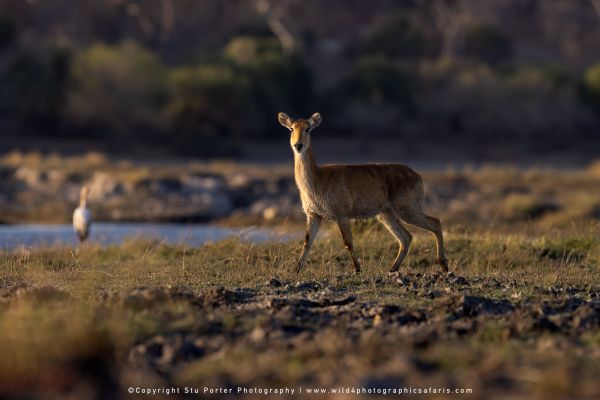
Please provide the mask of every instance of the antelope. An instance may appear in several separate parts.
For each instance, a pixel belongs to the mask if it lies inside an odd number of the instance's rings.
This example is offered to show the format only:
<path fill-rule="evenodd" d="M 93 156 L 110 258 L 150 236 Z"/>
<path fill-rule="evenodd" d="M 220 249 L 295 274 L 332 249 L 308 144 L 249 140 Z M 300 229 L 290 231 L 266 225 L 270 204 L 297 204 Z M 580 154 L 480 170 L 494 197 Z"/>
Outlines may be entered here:
<path fill-rule="evenodd" d="M 79 206 L 74 210 L 73 217 L 73 226 L 74 230 L 78 237 L 80 243 L 84 243 L 89 234 L 91 223 L 91 213 L 87 205 L 87 200 L 89 193 L 89 187 L 86 185 L 81 188 L 80 195 L 80 201 Z"/>
<path fill-rule="evenodd" d="M 311 133 L 323 121 L 320 113 L 314 113 L 310 118 L 293 120 L 285 113 L 278 113 L 278 122 L 291 132 L 290 143 L 294 157 L 294 169 L 295 181 L 299 190 L 303 210 L 307 218 L 307 228 L 302 252 L 295 271 L 299 273 L 305 262 L 323 220 L 332 220 L 337 223 L 345 246 L 350 254 L 356 274 L 362 270 L 354 251 L 350 220 L 376 217 L 399 242 L 399 251 L 389 271 L 390 275 L 397 271 L 407 254 L 412 240 L 412 235 L 405 227 L 402 222 L 422 228 L 432 233 L 436 240 L 437 263 L 441 266 L 444 272 L 448 272 L 448 264 L 444 254 L 442 227 L 439 219 L 428 215 L 423 210 L 424 191 L 422 177 L 410 168 L 400 164 L 326 165 L 320 166 L 316 163 L 312 148 Z"/>

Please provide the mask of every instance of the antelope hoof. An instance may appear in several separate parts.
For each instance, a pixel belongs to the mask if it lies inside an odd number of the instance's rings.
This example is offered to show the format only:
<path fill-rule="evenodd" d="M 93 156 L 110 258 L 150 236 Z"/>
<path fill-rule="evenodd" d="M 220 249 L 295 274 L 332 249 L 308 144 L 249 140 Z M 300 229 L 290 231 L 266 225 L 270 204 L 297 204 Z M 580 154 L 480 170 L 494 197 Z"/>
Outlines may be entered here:
<path fill-rule="evenodd" d="M 447 273 L 448 271 L 448 263 L 447 259 L 443 258 L 441 258 L 437 260 L 438 264 L 441 266 L 443 271 Z"/>

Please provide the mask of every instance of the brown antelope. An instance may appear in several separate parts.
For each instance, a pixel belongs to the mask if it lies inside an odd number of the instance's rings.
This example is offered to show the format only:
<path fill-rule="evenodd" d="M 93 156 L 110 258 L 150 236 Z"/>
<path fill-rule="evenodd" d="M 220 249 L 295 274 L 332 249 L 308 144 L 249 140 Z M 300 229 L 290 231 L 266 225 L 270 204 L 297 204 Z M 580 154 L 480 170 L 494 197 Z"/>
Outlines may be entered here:
<path fill-rule="evenodd" d="M 294 154 L 295 166 L 295 180 L 300 193 L 302 206 L 307 218 L 307 228 L 302 254 L 297 265 L 297 273 L 301 270 L 323 219 L 333 220 L 338 224 L 344 243 L 351 256 L 356 272 L 360 272 L 360 264 L 354 252 L 350 220 L 377 217 L 399 242 L 399 251 L 389 273 L 397 271 L 408 252 L 412 237 L 411 233 L 403 226 L 402 221 L 429 231 L 435 236 L 437 247 L 437 261 L 446 273 L 449 269 L 444 254 L 442 229 L 440 220 L 424 213 L 423 208 L 424 191 L 422 177 L 407 166 L 398 164 L 332 165 L 318 166 L 315 160 L 311 143 L 311 131 L 321 124 L 322 118 L 318 112 L 307 119 L 292 120 L 284 113 L 278 113 L 279 123 L 291 131 L 290 143 Z"/>

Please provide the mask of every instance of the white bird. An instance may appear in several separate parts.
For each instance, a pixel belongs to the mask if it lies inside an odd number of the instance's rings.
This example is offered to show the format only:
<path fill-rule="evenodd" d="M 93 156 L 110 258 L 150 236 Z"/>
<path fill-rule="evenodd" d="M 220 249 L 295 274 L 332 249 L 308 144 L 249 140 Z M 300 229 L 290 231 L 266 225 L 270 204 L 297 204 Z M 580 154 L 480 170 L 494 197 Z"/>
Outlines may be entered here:
<path fill-rule="evenodd" d="M 82 187 L 80 194 L 80 202 L 79 207 L 76 208 L 73 214 L 73 227 L 79 239 L 80 243 L 83 243 L 87 238 L 89 234 L 92 220 L 91 219 L 91 213 L 87 206 L 87 200 L 89 193 L 89 187 L 86 185 Z"/>

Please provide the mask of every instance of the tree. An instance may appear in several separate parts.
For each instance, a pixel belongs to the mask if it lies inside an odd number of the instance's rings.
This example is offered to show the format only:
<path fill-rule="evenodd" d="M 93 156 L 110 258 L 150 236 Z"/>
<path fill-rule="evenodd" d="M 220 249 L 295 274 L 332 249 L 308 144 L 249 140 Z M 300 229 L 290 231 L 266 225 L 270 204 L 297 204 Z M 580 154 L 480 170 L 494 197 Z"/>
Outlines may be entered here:
<path fill-rule="evenodd" d="M 442 43 L 440 53 L 440 58 L 453 59 L 458 53 L 462 53 L 464 48 L 464 28 L 471 18 L 471 16 L 467 9 L 466 0 L 437 0 L 431 1 L 423 0 L 419 0 L 420 4 L 427 9 L 431 9 L 431 15 L 435 25 L 442 38 Z"/>
<path fill-rule="evenodd" d="M 590 0 L 595 10 L 599 17 L 600 19 L 600 0 Z"/>
<path fill-rule="evenodd" d="M 294 37 L 286 27 L 282 20 L 282 18 L 292 0 L 285 0 L 276 2 L 267 0 L 257 0 L 255 4 L 256 9 L 264 18 L 269 28 L 278 39 L 285 54 L 291 54 L 297 47 Z"/>

